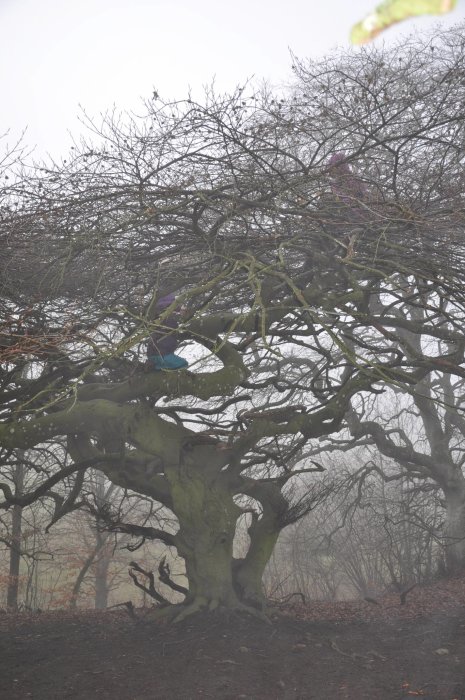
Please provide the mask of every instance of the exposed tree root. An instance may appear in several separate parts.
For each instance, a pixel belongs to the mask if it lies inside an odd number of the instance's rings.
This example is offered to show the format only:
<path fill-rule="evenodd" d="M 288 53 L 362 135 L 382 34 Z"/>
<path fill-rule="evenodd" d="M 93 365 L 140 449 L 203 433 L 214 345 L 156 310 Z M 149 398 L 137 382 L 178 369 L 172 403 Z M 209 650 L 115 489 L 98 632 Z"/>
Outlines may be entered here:
<path fill-rule="evenodd" d="M 200 612 L 210 609 L 210 605 L 204 600 L 206 599 L 198 598 L 191 603 L 183 607 L 183 609 L 176 616 L 173 620 L 173 623 L 176 624 L 182 621 L 188 617 Z"/>
<path fill-rule="evenodd" d="M 181 604 L 169 604 L 171 605 L 152 607 L 146 614 L 144 619 L 157 622 L 164 622 L 171 623 L 176 616 L 182 609 L 186 607 L 184 604 L 180 603 Z"/>
<path fill-rule="evenodd" d="M 232 614 L 236 613 L 249 615 L 267 624 L 271 624 L 270 620 L 264 612 L 253 607 L 237 601 L 226 605 L 216 598 L 209 600 L 203 597 L 199 597 L 187 604 L 183 603 L 157 607 L 150 610 L 147 614 L 147 618 L 154 621 L 165 621 L 173 624 L 177 624 L 194 615 L 221 612 Z"/>

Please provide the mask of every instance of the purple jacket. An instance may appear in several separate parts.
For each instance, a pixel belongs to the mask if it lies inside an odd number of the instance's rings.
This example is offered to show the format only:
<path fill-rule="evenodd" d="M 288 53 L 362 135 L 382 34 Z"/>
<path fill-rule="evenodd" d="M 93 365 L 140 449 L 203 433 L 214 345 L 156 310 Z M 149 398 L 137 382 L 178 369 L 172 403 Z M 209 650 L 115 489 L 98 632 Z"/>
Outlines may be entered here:
<path fill-rule="evenodd" d="M 347 207 L 347 212 L 350 218 L 354 222 L 363 222 L 366 217 L 366 212 L 362 207 L 357 206 L 357 202 L 362 201 L 366 198 L 368 193 L 366 185 L 357 175 L 353 173 L 351 167 L 346 161 L 346 155 L 342 152 L 336 152 L 328 161 L 332 193 Z"/>
<path fill-rule="evenodd" d="M 147 356 L 156 355 L 162 356 L 173 353 L 177 348 L 179 344 L 177 330 L 179 323 L 179 314 L 175 312 L 164 319 L 161 327 L 151 334 L 147 343 Z M 159 299 L 156 305 L 157 310 L 162 313 L 164 309 L 174 302 L 175 298 L 173 293 Z"/>

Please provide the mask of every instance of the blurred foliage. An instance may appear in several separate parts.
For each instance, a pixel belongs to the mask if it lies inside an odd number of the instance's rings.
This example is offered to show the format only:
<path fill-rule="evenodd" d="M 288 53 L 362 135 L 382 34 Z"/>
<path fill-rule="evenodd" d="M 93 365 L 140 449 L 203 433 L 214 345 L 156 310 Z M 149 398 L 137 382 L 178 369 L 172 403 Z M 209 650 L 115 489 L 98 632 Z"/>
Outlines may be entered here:
<path fill-rule="evenodd" d="M 428 14 L 443 14 L 449 12 L 455 8 L 458 0 L 385 0 L 376 7 L 373 12 L 368 15 L 361 21 L 353 26 L 350 35 L 350 39 L 353 44 L 362 44 L 370 41 L 376 37 L 376 36 L 396 23 L 412 17 Z"/>

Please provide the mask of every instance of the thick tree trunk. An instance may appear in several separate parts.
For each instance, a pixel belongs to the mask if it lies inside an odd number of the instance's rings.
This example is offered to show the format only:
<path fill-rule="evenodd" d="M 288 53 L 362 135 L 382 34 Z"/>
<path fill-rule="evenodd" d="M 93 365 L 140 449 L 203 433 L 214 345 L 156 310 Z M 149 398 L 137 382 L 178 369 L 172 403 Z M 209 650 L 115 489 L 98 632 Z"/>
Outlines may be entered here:
<path fill-rule="evenodd" d="M 249 530 L 250 544 L 247 554 L 243 559 L 235 560 L 233 556 L 233 543 L 238 518 L 242 511 L 234 502 L 232 489 L 227 476 L 213 468 L 183 465 L 179 469 L 166 475 L 170 481 L 173 505 L 180 527 L 175 539 L 179 554 L 184 558 L 189 586 L 189 591 L 183 609 L 176 619 L 181 619 L 191 613 L 204 609 L 210 610 L 220 607 L 244 610 L 263 618 L 263 610 L 265 603 L 262 585 L 263 574 L 277 540 L 280 529 L 275 511 L 268 503 L 264 506 L 261 516 L 254 514 Z"/>
<path fill-rule="evenodd" d="M 445 527 L 445 552 L 446 570 L 450 576 L 465 570 L 465 481 L 462 477 L 449 487 L 444 489 L 446 514 Z"/>
<path fill-rule="evenodd" d="M 235 562 L 234 569 L 234 584 L 240 598 L 248 604 L 260 609 L 264 609 L 265 601 L 262 583 L 264 572 L 276 544 L 280 531 L 271 513 L 265 512 L 260 519 L 254 517 L 248 532 L 250 537 L 250 546 L 245 558 Z"/>
<path fill-rule="evenodd" d="M 221 605 L 228 607 L 241 606 L 234 588 L 232 574 L 232 554 L 236 523 L 241 511 L 235 504 L 227 487 L 221 484 L 221 477 L 216 474 L 214 479 L 206 469 L 185 469 L 174 478 L 170 474 L 170 479 L 172 483 L 173 509 L 178 518 L 180 527 L 176 537 L 176 543 L 179 554 L 184 558 L 189 586 L 189 593 L 185 601 L 188 609 L 196 610 L 204 608 L 213 609 Z"/>

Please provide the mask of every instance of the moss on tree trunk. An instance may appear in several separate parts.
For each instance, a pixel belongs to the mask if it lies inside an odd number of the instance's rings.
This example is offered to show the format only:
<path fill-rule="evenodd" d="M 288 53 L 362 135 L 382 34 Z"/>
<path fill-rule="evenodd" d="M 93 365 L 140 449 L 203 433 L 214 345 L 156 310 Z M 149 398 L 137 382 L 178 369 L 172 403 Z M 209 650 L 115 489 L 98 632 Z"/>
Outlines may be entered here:
<path fill-rule="evenodd" d="M 254 517 L 248 532 L 250 537 L 250 546 L 245 557 L 235 562 L 234 569 L 234 583 L 236 590 L 244 602 L 262 610 L 265 604 L 262 580 L 265 569 L 278 539 L 280 529 L 272 513 L 265 511 L 261 518 Z"/>
<path fill-rule="evenodd" d="M 178 553 L 185 559 L 186 573 L 189 584 L 189 593 L 185 603 L 194 608 L 207 608 L 212 609 L 221 605 L 233 607 L 240 603 L 234 588 L 232 575 L 233 543 L 237 519 L 241 511 L 235 503 L 225 481 L 213 466 L 201 467 L 197 464 L 182 463 L 178 468 L 169 469 L 166 474 L 171 486 L 173 508 L 179 522 L 179 529 L 175 537 Z"/>

